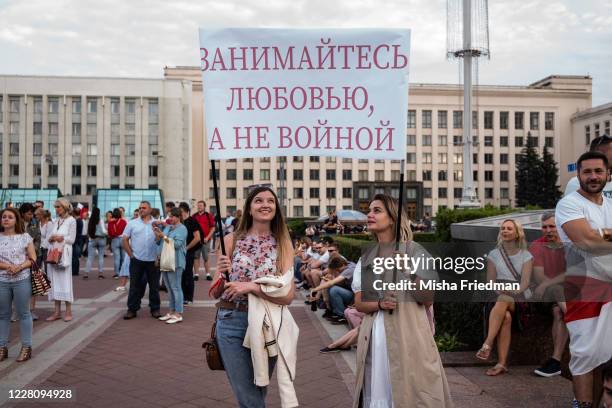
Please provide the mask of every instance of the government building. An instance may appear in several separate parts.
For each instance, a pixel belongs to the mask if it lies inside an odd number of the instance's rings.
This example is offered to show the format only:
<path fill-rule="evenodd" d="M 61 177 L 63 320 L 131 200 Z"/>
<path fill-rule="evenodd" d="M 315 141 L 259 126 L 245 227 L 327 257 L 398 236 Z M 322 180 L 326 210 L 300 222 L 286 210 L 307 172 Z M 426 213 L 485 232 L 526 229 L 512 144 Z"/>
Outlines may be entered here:
<path fill-rule="evenodd" d="M 163 78 L 153 79 L 14 76 L 0 75 L 0 104 L 1 174 L 2 188 L 58 189 L 65 195 L 87 198 L 99 190 L 161 189 L 165 200 L 206 200 L 209 206 L 214 207 L 210 166 L 207 155 L 201 73 L 198 67 L 165 67 Z M 474 181 L 481 204 L 509 207 L 515 205 L 515 158 L 528 143 L 541 152 L 546 145 L 559 165 L 561 189 L 571 176 L 572 165 L 594 137 L 609 131 L 611 106 L 592 108 L 592 81 L 591 77 L 554 75 L 525 86 L 477 86 L 474 93 L 473 132 L 473 157 L 463 158 L 463 99 L 461 86 L 436 84 L 410 84 L 407 118 L 406 198 L 412 218 L 420 218 L 426 212 L 434 215 L 439 208 L 456 206 L 461 198 L 463 178 L 463 160 L 472 160 Z M 362 160 L 312 156 L 306 157 L 292 156 L 221 161 L 218 165 L 221 215 L 241 207 L 251 185 L 269 184 L 278 190 L 281 186 L 288 217 L 317 217 L 332 209 L 364 209 L 373 193 L 384 192 L 398 196 L 399 161 Z"/>

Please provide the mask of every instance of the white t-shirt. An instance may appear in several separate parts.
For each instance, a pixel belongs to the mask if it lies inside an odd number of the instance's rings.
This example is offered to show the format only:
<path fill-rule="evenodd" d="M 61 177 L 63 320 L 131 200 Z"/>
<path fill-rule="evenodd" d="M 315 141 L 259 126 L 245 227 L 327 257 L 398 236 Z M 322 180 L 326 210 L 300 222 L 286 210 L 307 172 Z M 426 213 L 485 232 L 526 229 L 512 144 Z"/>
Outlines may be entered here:
<path fill-rule="evenodd" d="M 575 176 L 569 180 L 564 191 L 564 196 L 566 196 L 573 192 L 577 191 L 580 187 L 579 179 Z M 612 180 L 605 185 L 605 186 L 602 192 L 605 197 L 607 197 L 612 198 Z"/>
<path fill-rule="evenodd" d="M 497 279 L 512 281 L 517 281 L 517 280 L 506 264 L 498 247 L 489 252 L 488 257 L 495 265 L 497 275 Z M 532 254 L 527 250 L 521 249 L 519 252 L 513 255 L 508 255 L 508 257 L 518 275 L 521 276 L 523 267 L 524 264 L 533 258 Z"/>
<path fill-rule="evenodd" d="M 555 214 L 555 219 L 558 233 L 562 242 L 572 242 L 569 238 L 562 227 L 567 222 L 579 219 L 585 219 L 593 229 L 606 228 L 612 228 L 612 198 L 604 197 L 602 205 L 595 204 L 577 192 L 573 192 L 560 200 L 557 204 Z M 612 254 L 600 256 L 594 256 L 587 252 L 572 245 L 571 249 L 581 255 L 584 259 L 587 275 L 608 281 L 612 281 Z"/>

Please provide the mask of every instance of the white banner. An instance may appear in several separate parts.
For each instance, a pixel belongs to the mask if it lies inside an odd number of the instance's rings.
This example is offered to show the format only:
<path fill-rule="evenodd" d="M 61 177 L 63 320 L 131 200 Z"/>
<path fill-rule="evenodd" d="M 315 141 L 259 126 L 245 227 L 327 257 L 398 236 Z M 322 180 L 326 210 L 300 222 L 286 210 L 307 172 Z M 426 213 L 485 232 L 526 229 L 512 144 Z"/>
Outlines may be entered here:
<path fill-rule="evenodd" d="M 200 54 L 209 158 L 215 160 L 248 157 L 289 156 L 329 156 L 371 159 L 405 159 L 408 92 L 410 29 L 231 29 L 200 29 Z"/>

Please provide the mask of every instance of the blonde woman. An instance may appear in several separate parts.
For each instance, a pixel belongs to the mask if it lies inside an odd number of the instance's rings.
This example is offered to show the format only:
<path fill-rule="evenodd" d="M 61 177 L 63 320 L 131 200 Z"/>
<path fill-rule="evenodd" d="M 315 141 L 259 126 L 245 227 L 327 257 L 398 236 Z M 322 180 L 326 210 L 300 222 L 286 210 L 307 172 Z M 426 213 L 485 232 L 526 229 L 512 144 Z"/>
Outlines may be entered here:
<path fill-rule="evenodd" d="M 65 309 L 64 321 L 68 322 L 72 320 L 72 315 L 71 304 L 74 301 L 71 269 L 72 263 L 72 247 L 76 238 L 76 220 L 71 216 L 72 212 L 72 207 L 69 201 L 64 198 L 59 198 L 54 204 L 57 217 L 51 224 L 48 239 L 49 249 L 58 248 L 62 251 L 62 258 L 58 264 L 47 264 L 47 269 L 51 285 L 51 289 L 49 293 L 49 301 L 54 301 L 54 313 L 45 320 L 50 321 L 61 319 L 61 301 L 65 302 Z"/>
<path fill-rule="evenodd" d="M 393 255 L 397 221 L 399 212 L 397 201 L 389 195 L 376 194 L 370 203 L 367 221 L 368 230 L 380 245 L 369 251 L 357 264 L 353 278 L 352 288 L 355 293 L 355 305 L 357 310 L 365 314 L 360 327 L 357 352 L 356 386 L 353 407 L 374 408 L 412 407 L 435 408 L 453 407 L 449 387 L 433 335 L 433 329 L 428 314 L 433 302 L 433 293 L 428 291 L 412 291 L 402 302 L 398 302 L 399 293 L 381 294 L 365 282 L 373 280 L 373 272 L 364 266 L 371 263 L 372 257 L 387 257 Z M 413 241 L 406 210 L 402 208 L 401 237 L 400 251 L 412 257 L 430 256 L 421 246 Z M 435 278 L 435 272 L 420 269 L 416 271 L 417 280 Z"/>
<path fill-rule="evenodd" d="M 488 333 L 484 343 L 476 355 L 479 359 L 488 360 L 496 338 L 497 340 L 498 363 L 493 367 L 487 370 L 486 375 L 495 376 L 508 372 L 507 361 L 510 346 L 513 315 L 516 311 L 516 301 L 529 297 L 528 289 L 531 278 L 533 263 L 533 257 L 527 249 L 527 244 L 524 231 L 521 225 L 513 219 L 507 219 L 502 222 L 498 236 L 497 247 L 488 254 L 487 265 L 487 281 L 495 281 L 516 282 L 520 284 L 520 289 L 515 291 L 498 292 L 496 301 L 489 315 Z"/>

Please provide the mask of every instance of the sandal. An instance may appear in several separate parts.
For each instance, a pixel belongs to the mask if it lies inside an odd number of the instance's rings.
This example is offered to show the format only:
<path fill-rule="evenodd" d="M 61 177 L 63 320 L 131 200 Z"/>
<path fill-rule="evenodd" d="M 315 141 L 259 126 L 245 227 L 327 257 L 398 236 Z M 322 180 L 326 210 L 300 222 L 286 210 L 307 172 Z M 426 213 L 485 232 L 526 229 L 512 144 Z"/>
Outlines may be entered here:
<path fill-rule="evenodd" d="M 483 343 L 482 347 L 479 349 L 475 356 L 479 359 L 481 360 L 485 360 L 485 361 L 489 359 L 491 352 L 491 348 L 488 344 L 484 343 Z"/>
<path fill-rule="evenodd" d="M 51 322 L 52 321 L 58 320 L 62 317 L 61 316 L 57 314 L 54 314 L 45 319 L 45 321 Z"/>
<path fill-rule="evenodd" d="M 508 371 L 507 367 L 504 366 L 498 363 L 493 367 L 486 371 L 486 375 L 491 376 L 496 376 L 507 373 Z"/>

